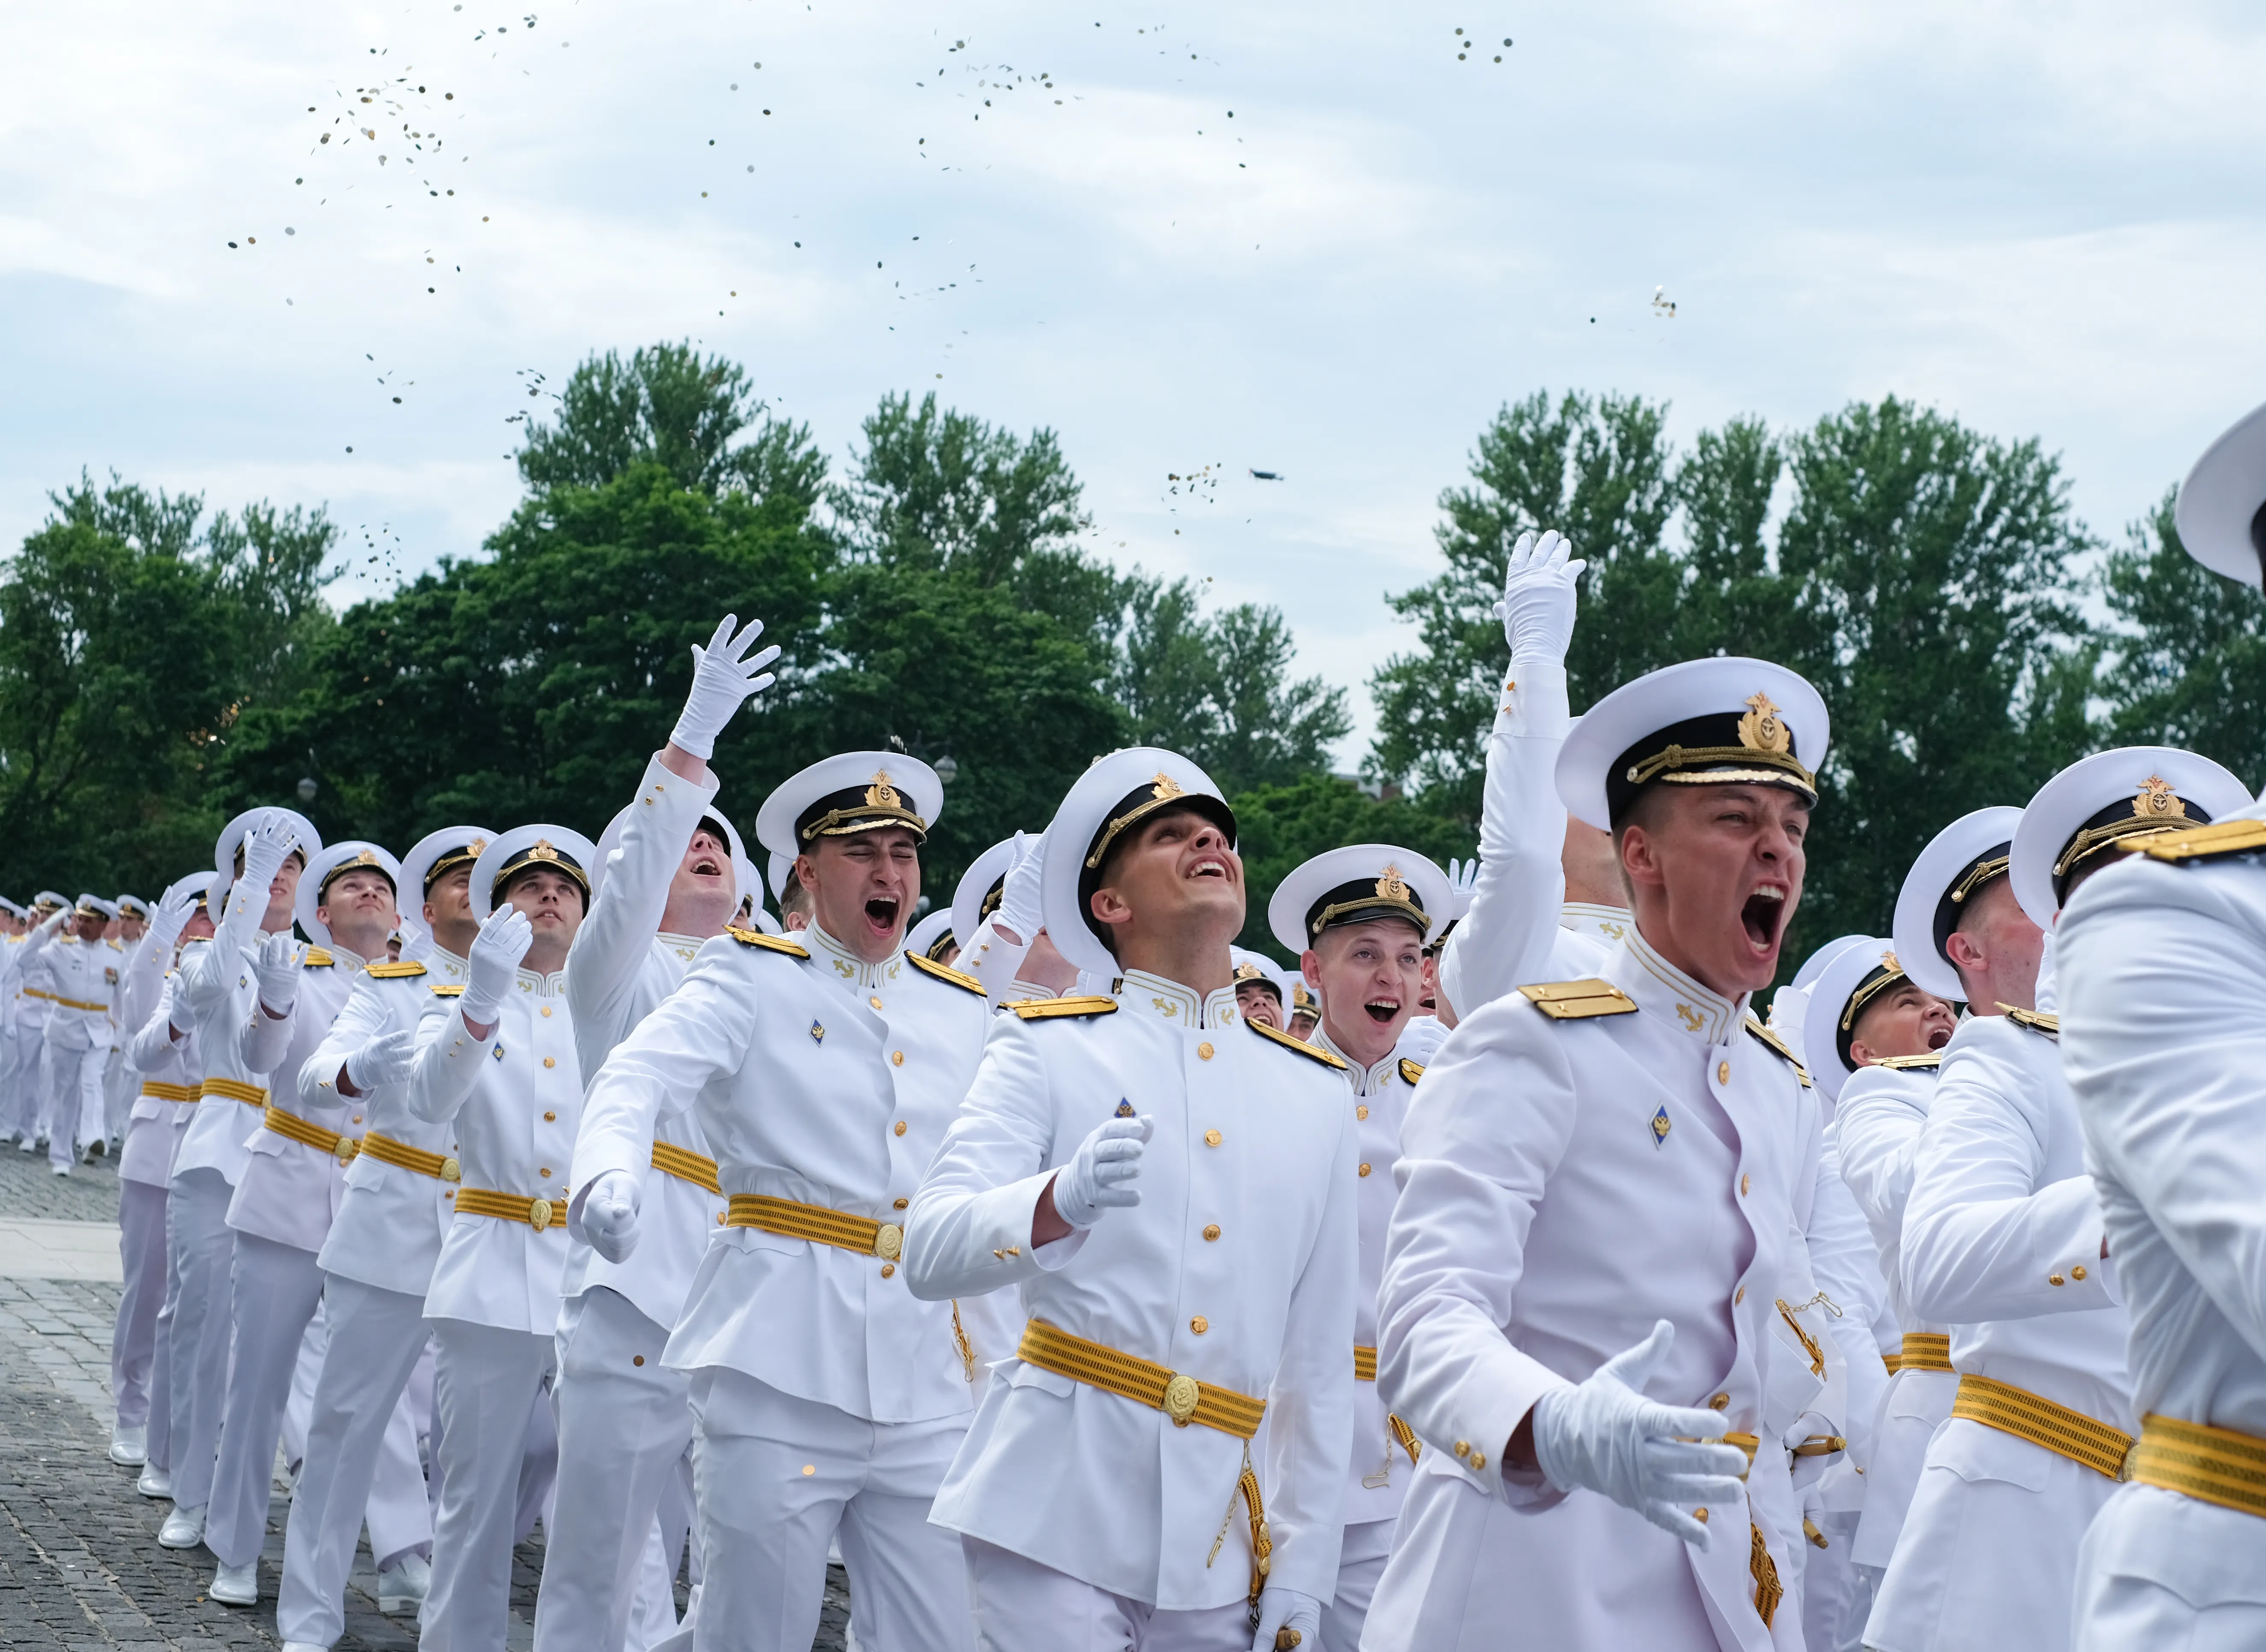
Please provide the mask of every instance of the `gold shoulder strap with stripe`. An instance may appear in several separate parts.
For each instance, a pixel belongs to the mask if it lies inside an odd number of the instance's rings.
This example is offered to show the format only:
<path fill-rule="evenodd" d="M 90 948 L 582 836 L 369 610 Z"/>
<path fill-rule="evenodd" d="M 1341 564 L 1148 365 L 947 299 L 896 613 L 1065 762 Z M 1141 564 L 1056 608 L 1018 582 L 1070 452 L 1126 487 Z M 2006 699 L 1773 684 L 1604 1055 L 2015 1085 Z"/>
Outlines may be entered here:
<path fill-rule="evenodd" d="M 436 983 L 432 984 L 429 989 L 433 994 L 445 998 L 460 997 L 465 990 L 463 983 Z"/>
<path fill-rule="evenodd" d="M 2217 822 L 2175 832 L 2151 836 L 2116 847 L 2125 852 L 2138 852 L 2164 862 L 2179 863 L 2223 855 L 2266 850 L 2266 821 L 2245 819 Z"/>
<path fill-rule="evenodd" d="M 2001 1003 L 1997 1005 L 2013 1024 L 2058 1041 L 2060 1030 L 2058 1014 L 2045 1014 Z"/>
<path fill-rule="evenodd" d="M 1261 1022 L 1246 1019 L 1245 1023 L 1251 1031 L 1268 1040 L 1341 1072 L 1350 1071 L 1349 1064 L 1327 1050 L 1290 1035 Z"/>
<path fill-rule="evenodd" d="M 982 983 L 974 977 L 909 951 L 905 954 L 906 961 L 922 973 L 980 997 L 985 996 L 985 990 Z"/>
<path fill-rule="evenodd" d="M 1914 1056 L 1882 1058 L 1875 1064 L 1887 1070 L 1897 1071 L 1933 1070 L 1940 1066 L 1942 1057 L 1942 1051 L 1932 1051 Z"/>
<path fill-rule="evenodd" d="M 424 964 L 414 961 L 388 961 L 370 967 L 366 973 L 372 977 L 381 979 L 412 978 L 427 974 Z"/>
<path fill-rule="evenodd" d="M 303 966 L 307 968 L 328 968 L 335 966 L 335 956 L 326 949 L 319 947 L 310 947 L 303 959 Z"/>
<path fill-rule="evenodd" d="M 1399 1064 L 1400 1073 L 1404 1081 L 1413 1086 L 1421 1079 L 1426 1069 L 1423 1064 L 1403 1057 Z"/>
<path fill-rule="evenodd" d="M 1605 981 L 1593 977 L 1564 982 L 1537 983 L 1517 987 L 1517 991 L 1553 1020 L 1566 1020 L 1633 1013 L 1639 1008 L 1634 1000 Z"/>
<path fill-rule="evenodd" d="M 758 930 L 746 929 L 733 925 L 727 928 L 726 932 L 730 938 L 742 945 L 754 948 L 776 952 L 796 958 L 807 960 L 810 955 L 807 949 L 798 944 L 780 937 L 774 937 Z"/>
<path fill-rule="evenodd" d="M 1791 1048 L 1777 1034 L 1752 1015 L 1744 1018 L 1744 1026 L 1749 1034 L 1790 1065 L 1804 1087 L 1810 1087 L 1811 1080 L 1802 1063 L 1796 1058 Z"/>
<path fill-rule="evenodd" d="M 1115 1000 L 1108 997 L 1088 995 L 1033 999 L 1007 1005 L 1020 1019 L 1027 1020 L 1098 1016 L 1115 1012 L 1119 1007 Z"/>

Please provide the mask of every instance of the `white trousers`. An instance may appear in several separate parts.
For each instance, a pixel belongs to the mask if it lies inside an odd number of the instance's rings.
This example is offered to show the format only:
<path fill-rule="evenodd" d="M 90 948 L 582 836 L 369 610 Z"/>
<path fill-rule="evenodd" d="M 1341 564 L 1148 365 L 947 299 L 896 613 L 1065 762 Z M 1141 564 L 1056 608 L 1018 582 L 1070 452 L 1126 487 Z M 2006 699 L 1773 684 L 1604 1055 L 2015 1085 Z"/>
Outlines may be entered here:
<path fill-rule="evenodd" d="M 697 1422 L 696 1477 L 705 1570 L 693 1641 L 696 1652 L 808 1652 L 819 1623 L 828 1549 L 837 1531 L 853 1597 L 861 1652 L 961 1652 L 974 1644 L 964 1564 L 957 1535 L 927 1523 L 928 1509 L 966 1430 L 964 1416 L 903 1424 L 876 1423 L 822 1404 L 786 1395 L 734 1370 L 708 1368 L 691 1373 L 691 1403 Z"/>
<path fill-rule="evenodd" d="M 690 1445 L 693 1429 L 687 1375 L 664 1368 L 660 1360 L 669 1334 L 612 1290 L 596 1286 L 565 1305 L 558 1340 L 559 1378 L 555 1392 L 559 1459 L 556 1520 L 546 1527 L 545 1561 L 535 1626 L 536 1644 L 545 1652 L 625 1652 L 649 1548 L 658 1547 L 654 1522 L 669 1483 Z"/>
<path fill-rule="evenodd" d="M 41 1127 L 48 1135 L 50 1166 L 67 1168 L 77 1161 L 77 1149 L 105 1138 L 106 1131 L 102 1082 L 107 1048 L 69 1049 L 48 1043 L 45 1049 L 42 1078 Z"/>
<path fill-rule="evenodd" d="M 979 1652 L 1246 1652 L 1253 1640 L 1246 1605 L 1239 1604 L 1198 1611 L 1159 1611 L 1149 1604 L 1113 1594 L 983 1540 L 962 1536 L 961 1543 Z M 859 1617 L 860 1641 L 864 1640 L 863 1597 Z"/>
<path fill-rule="evenodd" d="M 146 1428 L 150 1420 L 158 1317 L 168 1290 L 165 1237 L 167 1188 L 121 1179 L 120 1185 L 120 1245 L 123 1282 L 113 1334 L 113 1386 L 117 1425 L 122 1429 Z"/>
<path fill-rule="evenodd" d="M 555 1362 L 554 1338 L 449 1319 L 429 1320 L 435 1343 L 435 1405 L 441 1429 L 437 1454 L 442 1481 L 431 1584 L 420 1617 L 420 1652 L 498 1652 L 507 1639 L 512 1553 L 517 1522 L 527 1502 L 523 1484 L 531 1414 L 538 1405 L 547 1413 Z"/>
<path fill-rule="evenodd" d="M 1350 1524 L 1342 1529 L 1341 1561 L 1334 1598 L 1324 1603 L 1319 1633 L 1325 1652 L 1357 1652 L 1363 1630 L 1397 1529 L 1398 1520 L 1389 1519 Z"/>
<path fill-rule="evenodd" d="M 2122 1487 L 2088 1527 L 2080 1551 L 2074 1608 L 2077 1652 L 2248 1652 L 2266 1645 L 2266 1520 L 2245 1511 L 2222 1508 L 2158 1487 L 2135 1483 Z"/>
<path fill-rule="evenodd" d="M 328 1647 L 344 1632 L 343 1597 L 366 1513 L 370 1527 L 373 1558 L 381 1567 L 410 1549 L 430 1545 L 434 1531 L 416 1443 L 422 1422 L 409 1378 L 428 1345 L 429 1327 L 422 1316 L 423 1299 L 326 1274 L 324 1289 L 325 1349 L 310 1415 L 303 1463 L 289 1511 L 276 1624 L 281 1639 Z"/>
<path fill-rule="evenodd" d="M 233 1352 L 204 1541 L 223 1566 L 239 1566 L 258 1559 L 264 1539 L 278 1444 L 305 1332 L 320 1295 L 322 1276 L 313 1253 L 240 1232 L 236 1234 L 231 1300 Z"/>
<path fill-rule="evenodd" d="M 171 1467 L 173 1501 L 179 1509 L 202 1508 L 209 1500 L 230 1364 L 231 1283 L 235 1234 L 225 1220 L 233 1189 L 217 1170 L 201 1168 L 182 1172 L 171 1184 L 167 1203 L 169 1268 L 173 1281 L 175 1311 L 170 1341 Z"/>

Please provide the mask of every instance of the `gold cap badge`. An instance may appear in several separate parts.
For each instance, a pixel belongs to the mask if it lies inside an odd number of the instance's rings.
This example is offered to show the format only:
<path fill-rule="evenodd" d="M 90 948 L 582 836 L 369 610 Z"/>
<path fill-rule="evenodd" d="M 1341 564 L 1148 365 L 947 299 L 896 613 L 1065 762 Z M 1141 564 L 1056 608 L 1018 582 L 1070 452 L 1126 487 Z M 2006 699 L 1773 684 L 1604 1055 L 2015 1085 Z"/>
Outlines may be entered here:
<path fill-rule="evenodd" d="M 1737 732 L 1742 745 L 1749 749 L 1783 754 L 1791 750 L 1791 733 L 1778 714 L 1779 709 L 1765 693 L 1758 692 L 1744 702 L 1751 710 L 1738 720 Z"/>
<path fill-rule="evenodd" d="M 902 807 L 899 794 L 891 784 L 886 771 L 877 772 L 865 794 L 865 801 L 868 808 L 895 809 Z"/>
<path fill-rule="evenodd" d="M 2186 806 L 2169 783 L 2158 777 L 2152 776 L 2139 788 L 2133 800 L 2132 814 L 2135 818 L 2167 819 L 2187 817 Z"/>
<path fill-rule="evenodd" d="M 1380 899 L 1397 902 L 1407 902 L 1411 899 L 1409 888 L 1400 876 L 1395 866 L 1389 864 L 1375 885 L 1376 895 Z"/>

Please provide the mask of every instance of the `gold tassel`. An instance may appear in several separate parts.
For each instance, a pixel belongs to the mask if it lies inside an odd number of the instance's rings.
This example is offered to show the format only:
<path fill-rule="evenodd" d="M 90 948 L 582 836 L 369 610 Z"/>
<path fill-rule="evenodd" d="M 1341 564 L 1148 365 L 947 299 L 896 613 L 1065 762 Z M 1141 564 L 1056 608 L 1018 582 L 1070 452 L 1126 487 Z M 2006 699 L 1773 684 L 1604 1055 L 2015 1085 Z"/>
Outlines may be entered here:
<path fill-rule="evenodd" d="M 962 1326 L 956 1299 L 951 1302 L 953 1334 L 963 1364 L 966 1381 L 972 1385 L 976 1378 L 976 1361 L 975 1352 Z"/>
<path fill-rule="evenodd" d="M 1408 1425 L 1395 1414 L 1388 1414 L 1386 1421 L 1387 1426 L 1393 1437 L 1406 1452 L 1412 1466 L 1417 1463 L 1421 1450 L 1421 1443 Z"/>
<path fill-rule="evenodd" d="M 1770 1627 L 1784 1593 L 1775 1562 L 1768 1551 L 1764 1535 L 1758 1525 L 1751 1522 L 1751 1574 L 1756 1583 L 1754 1604 L 1765 1627 Z"/>

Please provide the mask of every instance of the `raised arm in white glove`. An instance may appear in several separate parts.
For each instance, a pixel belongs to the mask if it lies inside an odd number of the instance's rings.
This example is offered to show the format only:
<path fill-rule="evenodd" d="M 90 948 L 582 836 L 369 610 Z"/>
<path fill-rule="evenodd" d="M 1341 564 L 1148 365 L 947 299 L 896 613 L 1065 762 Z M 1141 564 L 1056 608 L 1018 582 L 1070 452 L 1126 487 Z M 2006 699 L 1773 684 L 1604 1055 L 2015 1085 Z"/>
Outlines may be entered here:
<path fill-rule="evenodd" d="M 713 756 L 714 741 L 745 700 L 774 683 L 774 675 L 764 669 L 780 654 L 777 645 L 749 654 L 764 630 L 763 621 L 752 620 L 735 635 L 736 615 L 726 615 L 706 647 L 693 645 L 693 683 L 669 742 L 704 761 Z"/>
<path fill-rule="evenodd" d="M 286 930 L 267 937 L 253 957 L 253 972 L 258 982 L 259 1001 L 262 1011 L 271 1018 L 279 1020 L 289 1017 L 295 1004 L 300 973 L 298 946 L 291 932 Z"/>
<path fill-rule="evenodd" d="M 1709 1546 L 1709 1528 L 1690 1511 L 1696 1507 L 1731 1503 L 1742 1495 L 1741 1477 L 1748 1467 L 1744 1451 L 1722 1441 L 1723 1418 L 1710 1409 L 1662 1405 L 1644 1398 L 1641 1388 L 1673 1345 L 1674 1326 L 1662 1319 L 1644 1341 L 1616 1356 L 1578 1385 L 1547 1391 L 1531 1412 L 1536 1460 L 1545 1477 L 1561 1491 L 1582 1488 L 1596 1491 L 1703 1550 Z"/>
<path fill-rule="evenodd" d="M 371 1038 L 348 1055 L 342 1065 L 352 1095 L 364 1095 L 377 1088 L 406 1082 L 413 1067 L 415 1056 L 415 1034 L 410 1029 L 393 1029 Z"/>
<path fill-rule="evenodd" d="M 1450 910 L 1444 915 L 1447 919 L 1460 919 L 1471 905 L 1481 862 L 1475 857 L 1468 860 L 1450 859 L 1447 869 L 1453 900 Z"/>
<path fill-rule="evenodd" d="M 1520 535 L 1507 564 L 1503 596 L 1492 611 L 1503 624 L 1514 665 L 1538 660 L 1563 662 L 1575 621 L 1577 579 L 1586 566 L 1585 559 L 1570 559 L 1571 544 L 1554 530 L 1537 539 L 1531 532 Z"/>
<path fill-rule="evenodd" d="M 1042 895 L 1044 866 L 1043 839 L 1018 830 L 1014 837 L 1014 858 L 1004 880 L 1001 901 L 994 919 L 1027 947 L 1044 927 Z"/>
<path fill-rule="evenodd" d="M 1263 1589 L 1257 1608 L 1258 1615 L 1250 1652 L 1275 1652 L 1277 1648 L 1306 1647 L 1319 1648 L 1320 1601 L 1290 1589 L 1269 1584 Z"/>
<path fill-rule="evenodd" d="M 1144 1115 L 1107 1119 L 1089 1135 L 1070 1163 L 1062 1167 L 1052 1186 L 1056 1212 L 1074 1229 L 1093 1227 L 1107 1208 L 1130 1208 L 1140 1203 L 1140 1193 L 1136 1186 L 1141 1156 L 1154 1130 L 1153 1118 Z"/>
<path fill-rule="evenodd" d="M 581 1202 L 580 1219 L 582 1232 L 600 1255 L 610 1262 L 621 1263 L 635 1250 L 639 1239 L 637 1191 L 632 1179 L 621 1170 L 602 1172 Z"/>
<path fill-rule="evenodd" d="M 287 814 L 274 810 L 247 831 L 242 845 L 245 863 L 230 894 L 227 910 L 217 927 L 216 941 L 231 958 L 252 950 L 269 906 L 269 892 L 275 874 L 296 846 L 296 828 Z"/>
<path fill-rule="evenodd" d="M 160 955 L 170 954 L 195 910 L 199 891 L 194 887 L 179 887 L 162 897 L 150 921 L 150 929 L 155 942 L 155 953 Z"/>
<path fill-rule="evenodd" d="M 532 940 L 532 922 L 515 907 L 505 906 L 492 911 L 472 942 L 468 956 L 466 985 L 459 1002 L 462 1017 L 469 1027 L 493 1027 L 499 1020 L 501 1004 L 515 982 L 519 967 Z"/>

